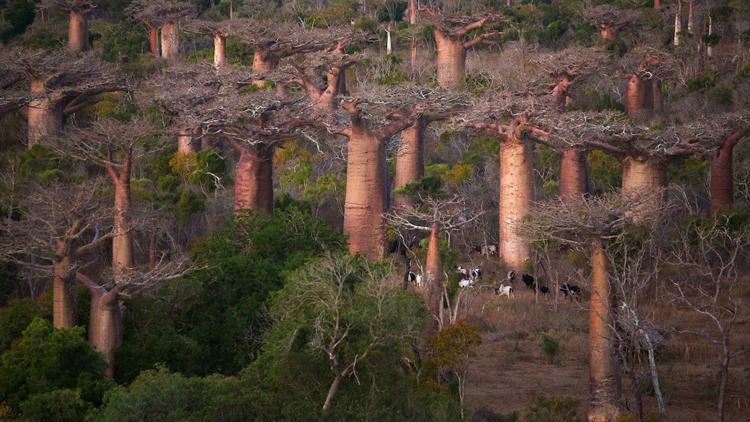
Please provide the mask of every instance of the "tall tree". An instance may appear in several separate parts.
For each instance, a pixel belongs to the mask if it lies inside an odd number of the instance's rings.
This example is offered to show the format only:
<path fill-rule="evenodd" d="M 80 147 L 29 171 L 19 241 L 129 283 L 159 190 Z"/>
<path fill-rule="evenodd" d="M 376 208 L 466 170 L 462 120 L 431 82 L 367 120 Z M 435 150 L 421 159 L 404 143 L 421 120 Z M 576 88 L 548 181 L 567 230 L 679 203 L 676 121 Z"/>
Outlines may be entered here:
<path fill-rule="evenodd" d="M 149 33 L 150 52 L 156 56 L 159 56 L 171 62 L 177 61 L 180 55 L 179 26 L 180 20 L 196 14 L 197 9 L 192 3 L 167 0 L 136 0 L 127 7 L 126 12 L 135 19 L 143 22 Z"/>
<path fill-rule="evenodd" d="M 69 13 L 69 19 L 68 42 L 67 46 L 69 50 L 78 52 L 88 50 L 90 47 L 88 33 L 88 26 L 87 17 L 96 6 L 91 0 L 43 0 L 38 7 L 45 10 L 60 11 Z"/>
<path fill-rule="evenodd" d="M 599 28 L 602 39 L 610 43 L 616 42 L 620 31 L 629 26 L 634 25 L 640 22 L 642 18 L 641 12 L 629 9 L 622 9 L 610 4 L 603 4 L 594 7 L 586 8 L 584 12 L 585 17 Z"/>

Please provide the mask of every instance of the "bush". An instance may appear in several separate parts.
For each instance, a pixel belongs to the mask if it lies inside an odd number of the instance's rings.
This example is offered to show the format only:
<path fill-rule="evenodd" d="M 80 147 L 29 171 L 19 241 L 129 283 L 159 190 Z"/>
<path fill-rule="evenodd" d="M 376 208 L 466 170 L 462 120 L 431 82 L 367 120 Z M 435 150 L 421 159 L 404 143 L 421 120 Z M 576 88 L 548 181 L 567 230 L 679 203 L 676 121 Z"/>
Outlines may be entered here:
<path fill-rule="evenodd" d="M 526 422 L 573 422 L 578 420 L 577 409 L 578 401 L 572 398 L 558 396 L 546 397 L 540 394 L 528 408 Z"/>
<path fill-rule="evenodd" d="M 49 317 L 49 310 L 44 309 L 31 299 L 20 299 L 10 301 L 6 307 L 0 309 L 0 353 L 10 347 L 12 341 L 18 338 L 35 317 Z"/>
<path fill-rule="evenodd" d="M 79 390 L 64 389 L 60 389 L 38 394 L 32 396 L 26 401 L 21 404 L 21 411 L 25 419 L 36 422 L 75 422 L 83 420 L 89 406 L 81 397 Z"/>
<path fill-rule="evenodd" d="M 556 360 L 560 350 L 560 341 L 555 338 L 545 334 L 542 338 L 540 344 L 540 348 L 543 356 L 548 364 L 554 363 Z"/>

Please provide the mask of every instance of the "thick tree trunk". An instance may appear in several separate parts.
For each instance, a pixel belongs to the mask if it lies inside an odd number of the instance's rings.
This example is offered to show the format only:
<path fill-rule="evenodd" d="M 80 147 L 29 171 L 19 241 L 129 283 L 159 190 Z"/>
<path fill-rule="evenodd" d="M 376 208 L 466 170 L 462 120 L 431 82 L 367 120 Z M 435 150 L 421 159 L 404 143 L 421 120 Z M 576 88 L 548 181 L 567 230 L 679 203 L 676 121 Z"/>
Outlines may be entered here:
<path fill-rule="evenodd" d="M 573 83 L 569 76 L 562 76 L 554 87 L 552 91 L 552 99 L 553 105 L 557 111 L 561 112 L 565 111 L 566 104 L 568 96 L 567 93 Z"/>
<path fill-rule="evenodd" d="M 63 109 L 62 104 L 49 98 L 46 87 L 43 81 L 32 81 L 30 89 L 32 95 L 32 99 L 29 103 L 28 108 L 28 126 L 27 139 L 29 148 L 42 143 L 44 138 L 56 135 L 62 130 L 63 124 Z"/>
<path fill-rule="evenodd" d="M 429 312 L 434 319 L 435 325 L 431 324 L 433 326 L 437 326 L 442 319 L 443 288 L 442 269 L 439 246 L 439 237 L 440 225 L 434 222 L 432 225 L 428 244 L 424 280 L 426 286 L 424 299 Z"/>
<path fill-rule="evenodd" d="M 385 256 L 385 224 L 383 215 L 387 210 L 387 172 L 384 140 L 378 139 L 365 128 L 354 125 L 348 144 L 348 151 L 347 174 L 344 219 L 344 232 L 348 237 L 350 253 L 361 253 L 371 260 L 379 260 Z"/>
<path fill-rule="evenodd" d="M 114 225 L 113 227 L 114 235 L 112 245 L 112 265 L 114 278 L 116 284 L 122 282 L 123 274 L 134 267 L 132 235 L 132 230 L 130 218 L 131 200 L 130 181 L 131 164 L 129 158 L 121 168 L 116 180 L 115 185 Z"/>
<path fill-rule="evenodd" d="M 149 25 L 147 25 L 148 32 L 149 36 L 149 49 L 152 54 L 157 57 L 160 57 L 159 33 L 157 27 Z"/>
<path fill-rule="evenodd" d="M 69 20 L 68 43 L 68 50 L 77 52 L 89 50 L 87 17 L 83 14 L 71 10 Z"/>
<path fill-rule="evenodd" d="M 171 62 L 177 61 L 179 58 L 179 30 L 177 24 L 169 22 L 164 24 L 161 28 L 161 53 L 163 58 Z"/>
<path fill-rule="evenodd" d="M 653 3 L 654 9 L 659 10 L 661 9 L 662 5 L 662 1 L 660 0 L 654 0 Z"/>
<path fill-rule="evenodd" d="M 560 179 L 560 198 L 579 199 L 588 192 L 588 166 L 586 156 L 586 151 L 574 148 L 563 150 Z"/>
<path fill-rule="evenodd" d="M 398 189 L 406 185 L 418 182 L 423 177 L 424 171 L 424 135 L 425 125 L 423 119 L 418 119 L 413 125 L 401 132 L 401 141 L 396 160 L 396 165 L 394 185 L 394 189 Z M 397 194 L 395 197 L 395 205 L 401 207 L 411 206 L 412 204 L 407 196 Z"/>
<path fill-rule="evenodd" d="M 407 10 L 409 25 L 416 25 L 417 23 L 417 15 L 418 11 L 417 0 L 408 0 L 408 5 Z"/>
<path fill-rule="evenodd" d="M 466 50 L 461 39 L 454 39 L 440 31 L 434 31 L 437 51 L 436 65 L 437 75 L 437 81 L 440 86 L 446 88 L 456 88 L 464 81 L 465 74 Z"/>
<path fill-rule="evenodd" d="M 69 328 L 75 326 L 74 288 L 73 282 L 70 278 L 71 263 L 67 251 L 61 250 L 68 248 L 64 245 L 58 245 L 58 250 L 54 267 L 53 292 L 53 324 L 55 328 Z"/>
<path fill-rule="evenodd" d="M 98 289 L 90 289 L 91 293 L 91 301 L 89 329 L 89 340 L 92 346 L 99 352 L 103 354 L 107 363 L 106 375 L 111 378 L 113 377 L 115 364 L 115 352 L 121 343 L 122 337 L 122 314 L 118 298 L 118 290 L 117 288 L 107 293 L 102 287 Z"/>
<path fill-rule="evenodd" d="M 592 260 L 591 301 L 589 315 L 589 343 L 590 399 L 588 414 L 588 421 L 593 422 L 613 422 L 619 413 L 616 405 L 615 378 L 613 358 L 613 350 L 611 326 L 612 320 L 611 316 L 612 308 L 608 275 L 608 260 L 604 253 L 601 242 L 597 239 L 592 242 Z"/>
<path fill-rule="evenodd" d="M 520 224 L 530 211 L 533 194 L 533 180 L 532 171 L 533 161 L 531 148 L 525 143 L 515 140 L 509 140 L 500 144 L 499 159 L 500 163 L 499 182 L 499 254 L 501 259 L 507 267 L 518 271 L 523 269 L 525 264 L 530 257 L 530 250 L 528 242 L 518 231 Z"/>
<path fill-rule="evenodd" d="M 617 41 L 617 31 L 614 27 L 605 26 L 600 29 L 600 33 L 603 39 L 608 42 L 613 43 Z"/>
<path fill-rule="evenodd" d="M 278 57 L 264 50 L 256 48 L 254 52 L 252 67 L 253 72 L 258 73 L 270 71 L 276 68 L 279 61 Z M 262 80 L 254 80 L 253 84 L 262 88 L 270 85 L 270 83 Z"/>
<path fill-rule="evenodd" d="M 243 148 L 236 168 L 235 181 L 235 192 L 234 207 L 235 211 L 246 210 L 261 210 L 270 215 L 273 211 L 273 148 L 260 145 L 255 148 L 251 147 Z"/>
<path fill-rule="evenodd" d="M 719 212 L 731 209 L 733 205 L 733 149 L 742 136 L 739 132 L 729 136 L 711 159 L 710 176 L 710 194 L 711 213 L 714 218 Z"/>
<path fill-rule="evenodd" d="M 227 66 L 226 47 L 226 36 L 215 32 L 214 37 L 214 66 L 217 68 L 221 68 Z"/>
<path fill-rule="evenodd" d="M 661 192 L 666 186 L 667 180 L 665 164 L 659 161 L 644 159 L 633 157 L 626 157 L 623 161 L 622 186 L 622 193 L 626 195 L 637 196 L 641 197 L 639 204 L 635 209 L 631 210 L 632 216 L 636 221 L 640 220 L 642 215 L 655 211 L 661 204 Z"/>
<path fill-rule="evenodd" d="M 646 115 L 646 111 L 648 103 L 647 97 L 648 89 L 644 81 L 636 75 L 631 75 L 627 83 L 625 103 L 626 110 L 630 118 L 636 120 L 644 118 Z"/>
<path fill-rule="evenodd" d="M 181 130 L 178 135 L 178 148 L 177 150 L 178 154 L 195 154 L 196 152 L 194 141 L 193 137 L 191 132 L 187 130 Z"/>

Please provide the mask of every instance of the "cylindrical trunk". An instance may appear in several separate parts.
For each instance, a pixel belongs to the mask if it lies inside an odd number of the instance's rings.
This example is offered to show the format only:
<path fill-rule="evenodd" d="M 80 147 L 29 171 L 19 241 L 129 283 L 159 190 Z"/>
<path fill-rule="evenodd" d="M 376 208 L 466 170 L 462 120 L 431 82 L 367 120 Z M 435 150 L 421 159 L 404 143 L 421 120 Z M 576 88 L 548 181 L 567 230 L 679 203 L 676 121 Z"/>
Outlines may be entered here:
<path fill-rule="evenodd" d="M 417 23 L 417 12 L 418 14 L 417 0 L 408 0 L 407 14 L 408 14 L 409 25 L 416 25 Z"/>
<path fill-rule="evenodd" d="M 560 178 L 560 198 L 579 199 L 588 192 L 588 168 L 586 156 L 586 151 L 574 148 L 563 150 Z"/>
<path fill-rule="evenodd" d="M 133 237 L 130 219 L 131 200 L 130 191 L 130 163 L 122 166 L 115 188 L 114 224 L 113 229 L 114 233 L 112 244 L 112 266 L 115 283 L 121 282 L 124 273 L 133 268 L 134 264 L 133 253 Z"/>
<path fill-rule="evenodd" d="M 719 212 L 731 209 L 733 205 L 733 149 L 736 143 L 727 140 L 712 158 L 710 168 L 710 196 L 711 214 L 715 217 Z"/>
<path fill-rule="evenodd" d="M 413 125 L 401 132 L 401 141 L 396 160 L 396 168 L 395 172 L 394 189 L 399 189 L 406 185 L 418 182 L 423 177 L 424 171 L 424 123 L 422 119 L 418 119 Z M 396 206 L 403 207 L 412 205 L 408 197 L 404 195 L 397 194 L 394 201 Z"/>
<path fill-rule="evenodd" d="M 28 125 L 27 140 L 29 148 L 42 143 L 44 138 L 56 135 L 62 130 L 63 124 L 63 116 L 62 105 L 58 102 L 52 101 L 47 95 L 46 87 L 43 81 L 32 81 L 30 88 L 32 98 L 28 106 Z"/>
<path fill-rule="evenodd" d="M 161 53 L 163 58 L 171 62 L 175 61 L 179 59 L 179 33 L 178 24 L 171 22 L 167 22 L 161 28 Z"/>
<path fill-rule="evenodd" d="M 424 278 L 426 289 L 424 294 L 424 298 L 429 312 L 434 318 L 434 322 L 442 321 L 442 304 L 443 292 L 442 267 L 439 246 L 439 235 L 440 227 L 439 223 L 432 223 L 428 245 Z"/>
<path fill-rule="evenodd" d="M 533 160 L 531 148 L 525 143 L 515 140 L 509 140 L 500 144 L 499 159 L 500 163 L 499 182 L 499 256 L 507 267 L 519 271 L 523 269 L 525 264 L 530 257 L 530 250 L 528 242 L 518 231 L 519 226 L 530 210 L 533 197 L 533 178 L 532 174 Z"/>
<path fill-rule="evenodd" d="M 440 86 L 446 88 L 456 88 L 463 82 L 465 75 L 465 70 L 466 52 L 463 43 L 460 39 L 454 39 L 440 31 L 434 31 L 437 51 L 436 63 L 437 77 L 437 81 Z"/>
<path fill-rule="evenodd" d="M 270 71 L 276 68 L 280 59 L 273 54 L 269 54 L 267 51 L 257 48 L 254 51 L 252 67 L 253 72 L 260 73 Z M 270 85 L 270 83 L 262 80 L 256 80 L 252 83 L 260 88 Z"/>
<path fill-rule="evenodd" d="M 688 5 L 688 16 L 687 27 L 687 31 L 691 36 L 693 33 L 694 20 L 693 5 L 693 0 L 689 0 Z"/>
<path fill-rule="evenodd" d="M 628 81 L 626 91 L 625 106 L 628 114 L 631 119 L 640 119 L 644 117 L 647 104 L 647 88 L 644 81 L 636 75 L 631 75 Z"/>
<path fill-rule="evenodd" d="M 225 67 L 227 65 L 226 48 L 226 36 L 219 33 L 214 33 L 214 66 L 217 68 Z"/>
<path fill-rule="evenodd" d="M 346 183 L 346 193 L 343 230 L 348 237 L 349 245 L 349 251 L 354 254 L 361 253 L 371 260 L 379 260 L 385 256 L 385 223 L 383 215 L 387 210 L 387 172 L 384 140 L 378 139 L 364 128 L 360 128 L 355 125 L 348 143 L 348 153 Z"/>
<path fill-rule="evenodd" d="M 566 104 L 568 96 L 567 94 L 569 89 L 572 84 L 572 80 L 566 76 L 562 76 L 554 87 L 552 91 L 552 101 L 553 105 L 557 111 L 561 112 L 565 111 Z"/>
<path fill-rule="evenodd" d="M 611 329 L 612 320 L 611 316 L 612 308 L 608 275 L 608 260 L 604 253 L 601 242 L 597 239 L 592 242 L 592 260 L 591 293 L 589 317 L 589 358 L 590 400 L 588 414 L 588 421 L 593 422 L 613 422 L 619 413 L 616 404 L 615 379 L 613 357 L 613 341 Z"/>
<path fill-rule="evenodd" d="M 255 147 L 244 148 L 237 163 L 235 178 L 235 191 L 234 206 L 235 212 L 242 210 L 260 210 L 265 212 L 269 215 L 273 213 L 273 148 L 262 145 Z"/>
<path fill-rule="evenodd" d="M 682 30 L 682 23 L 681 19 L 682 7 L 682 0 L 678 0 L 678 6 L 674 21 L 674 33 L 673 42 L 674 46 L 679 46 L 680 42 L 680 33 Z"/>
<path fill-rule="evenodd" d="M 107 364 L 106 375 L 111 378 L 114 374 L 115 354 L 117 348 L 121 344 L 122 336 L 122 315 L 120 305 L 118 299 L 118 293 L 117 289 L 107 292 L 103 290 L 92 290 L 90 310 L 89 333 L 89 341 L 94 348 L 99 352 L 103 354 Z"/>
<path fill-rule="evenodd" d="M 386 54 L 390 56 L 392 53 L 392 40 L 391 31 L 390 29 L 386 29 Z"/>
<path fill-rule="evenodd" d="M 88 34 L 87 17 L 82 13 L 71 11 L 69 19 L 68 44 L 68 49 L 76 52 L 89 50 Z"/>
<path fill-rule="evenodd" d="M 417 41 L 415 36 L 411 42 L 411 51 L 410 74 L 412 79 L 416 79 L 418 75 L 417 64 Z"/>
<path fill-rule="evenodd" d="M 178 137 L 178 154 L 195 154 L 196 152 L 194 141 L 193 137 L 191 132 L 187 130 L 180 130 Z"/>
<path fill-rule="evenodd" d="M 148 260 L 148 266 L 149 270 L 155 269 L 157 264 L 157 253 L 158 239 L 156 231 L 152 231 L 149 235 Z"/>
<path fill-rule="evenodd" d="M 661 192 L 667 183 L 666 168 L 663 162 L 633 157 L 627 157 L 623 160 L 622 187 L 622 193 L 626 195 L 640 197 L 638 204 L 634 209 L 630 210 L 634 219 L 639 220 L 645 214 L 655 211 L 661 204 Z"/>
<path fill-rule="evenodd" d="M 53 295 L 53 324 L 55 328 L 69 328 L 75 326 L 74 287 L 73 281 L 70 278 L 70 274 L 71 264 L 69 256 L 63 252 L 63 255 L 58 255 L 54 264 Z"/>
<path fill-rule="evenodd" d="M 662 1 L 660 0 L 655 0 L 653 1 L 654 9 L 659 10 L 661 9 L 662 5 Z"/>
<path fill-rule="evenodd" d="M 148 32 L 149 36 L 149 50 L 155 57 L 160 57 L 159 33 L 157 27 L 149 25 L 147 25 Z"/>

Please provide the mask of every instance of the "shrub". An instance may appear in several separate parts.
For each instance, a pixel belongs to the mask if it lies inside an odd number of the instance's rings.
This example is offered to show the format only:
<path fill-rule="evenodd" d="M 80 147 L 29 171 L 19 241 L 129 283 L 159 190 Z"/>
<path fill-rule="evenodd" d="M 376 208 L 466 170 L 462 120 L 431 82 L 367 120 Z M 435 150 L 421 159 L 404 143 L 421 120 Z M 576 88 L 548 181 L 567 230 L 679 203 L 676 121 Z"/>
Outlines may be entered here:
<path fill-rule="evenodd" d="M 577 409 L 578 401 L 569 397 L 557 396 L 547 397 L 540 395 L 531 403 L 527 410 L 526 422 L 573 422 L 578 420 Z"/>
<path fill-rule="evenodd" d="M 550 364 L 555 362 L 560 350 L 560 340 L 545 334 L 542 338 L 540 344 L 540 349 L 544 357 L 546 362 Z"/>

